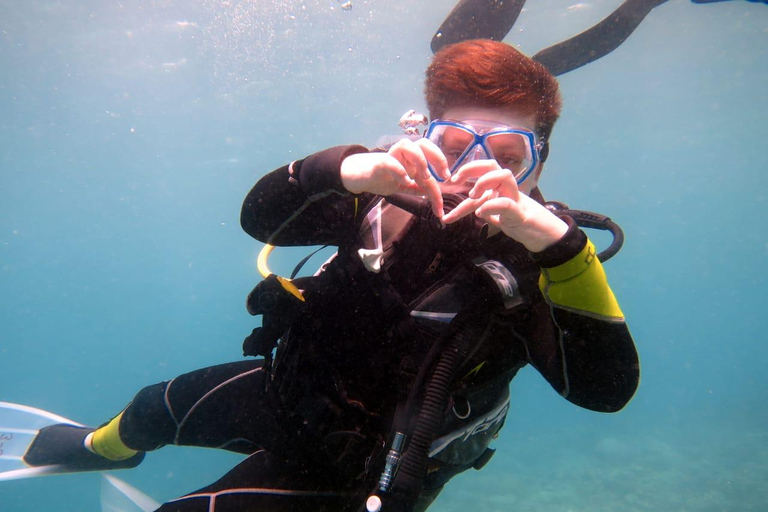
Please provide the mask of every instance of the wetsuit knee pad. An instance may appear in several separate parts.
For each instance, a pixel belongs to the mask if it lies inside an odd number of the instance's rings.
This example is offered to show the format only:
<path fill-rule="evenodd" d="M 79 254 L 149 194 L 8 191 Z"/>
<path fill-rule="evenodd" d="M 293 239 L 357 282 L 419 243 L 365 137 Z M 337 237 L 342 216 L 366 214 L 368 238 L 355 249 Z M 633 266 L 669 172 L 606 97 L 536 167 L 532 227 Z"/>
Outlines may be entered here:
<path fill-rule="evenodd" d="M 166 404 L 165 393 L 169 382 L 165 382 L 146 387 L 139 391 L 123 413 L 120 423 L 120 438 L 130 448 L 142 451 L 150 451 L 173 443 L 176 431 L 176 423 Z"/>

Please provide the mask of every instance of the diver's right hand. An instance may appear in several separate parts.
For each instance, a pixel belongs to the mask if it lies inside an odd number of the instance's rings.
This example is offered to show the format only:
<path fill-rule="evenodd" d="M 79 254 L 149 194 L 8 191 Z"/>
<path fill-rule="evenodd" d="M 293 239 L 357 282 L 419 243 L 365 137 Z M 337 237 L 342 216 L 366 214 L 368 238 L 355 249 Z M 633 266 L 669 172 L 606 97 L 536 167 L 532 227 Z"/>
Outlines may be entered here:
<path fill-rule="evenodd" d="M 395 144 L 385 153 L 359 153 L 348 156 L 341 162 L 341 178 L 343 186 L 350 192 L 356 194 L 365 192 L 385 196 L 396 193 L 406 193 L 425 196 L 430 202 L 435 215 L 442 219 L 443 213 L 443 200 L 439 185 L 428 169 L 428 162 L 438 174 L 448 180 L 450 176 L 446 160 L 439 148 L 426 138 L 413 141 L 404 138 Z"/>

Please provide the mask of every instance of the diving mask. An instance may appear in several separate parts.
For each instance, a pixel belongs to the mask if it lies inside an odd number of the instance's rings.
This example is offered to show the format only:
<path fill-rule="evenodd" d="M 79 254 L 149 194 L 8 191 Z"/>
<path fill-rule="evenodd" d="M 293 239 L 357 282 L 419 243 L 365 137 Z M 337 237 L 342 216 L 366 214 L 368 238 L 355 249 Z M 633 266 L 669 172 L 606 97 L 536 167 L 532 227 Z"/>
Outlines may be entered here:
<path fill-rule="evenodd" d="M 509 169 L 513 174 L 518 184 L 522 183 L 533 171 L 541 160 L 540 151 L 544 145 L 544 140 L 539 140 L 534 132 L 526 128 L 511 127 L 488 121 L 478 120 L 457 121 L 436 119 L 431 122 L 424 136 L 440 148 L 446 158 L 451 175 L 463 165 L 476 159 L 492 159 L 497 161 L 502 168 Z M 439 182 L 443 180 L 430 166 L 430 172 Z"/>

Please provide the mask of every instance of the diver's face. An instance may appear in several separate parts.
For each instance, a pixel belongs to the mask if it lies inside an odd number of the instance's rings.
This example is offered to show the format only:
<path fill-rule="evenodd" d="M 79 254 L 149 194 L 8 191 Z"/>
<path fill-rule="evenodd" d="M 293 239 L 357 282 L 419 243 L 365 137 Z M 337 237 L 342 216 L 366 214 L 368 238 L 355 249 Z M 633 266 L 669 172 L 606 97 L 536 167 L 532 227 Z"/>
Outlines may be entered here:
<path fill-rule="evenodd" d="M 507 112 L 502 112 L 496 109 L 479 107 L 463 107 L 459 108 L 450 108 L 443 114 L 442 119 L 460 121 L 480 120 L 510 127 L 523 128 L 534 131 L 536 123 L 535 116 L 525 116 Z M 473 140 L 471 135 L 461 130 L 446 131 L 441 147 L 450 167 Z M 519 160 L 519 155 L 525 151 L 525 147 L 509 147 L 503 146 L 509 138 L 496 139 L 500 145 L 492 147 L 493 154 L 501 167 L 514 170 L 514 166 Z M 518 186 L 521 191 L 527 194 L 536 187 L 541 168 L 541 163 L 536 170 Z M 446 182 L 439 184 L 443 193 L 466 193 L 471 187 L 472 183 L 453 184 Z M 489 142 L 494 143 L 493 139 Z"/>

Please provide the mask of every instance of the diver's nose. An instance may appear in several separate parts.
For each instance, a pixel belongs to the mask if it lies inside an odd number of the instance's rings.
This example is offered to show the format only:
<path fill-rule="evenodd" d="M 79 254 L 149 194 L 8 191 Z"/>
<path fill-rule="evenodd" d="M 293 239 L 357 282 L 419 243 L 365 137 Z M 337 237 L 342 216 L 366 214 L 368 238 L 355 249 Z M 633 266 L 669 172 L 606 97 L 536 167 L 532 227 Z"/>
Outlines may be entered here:
<path fill-rule="evenodd" d="M 476 144 L 470 151 L 467 155 L 465 159 L 465 163 L 480 159 L 490 159 L 491 157 L 482 145 Z"/>

